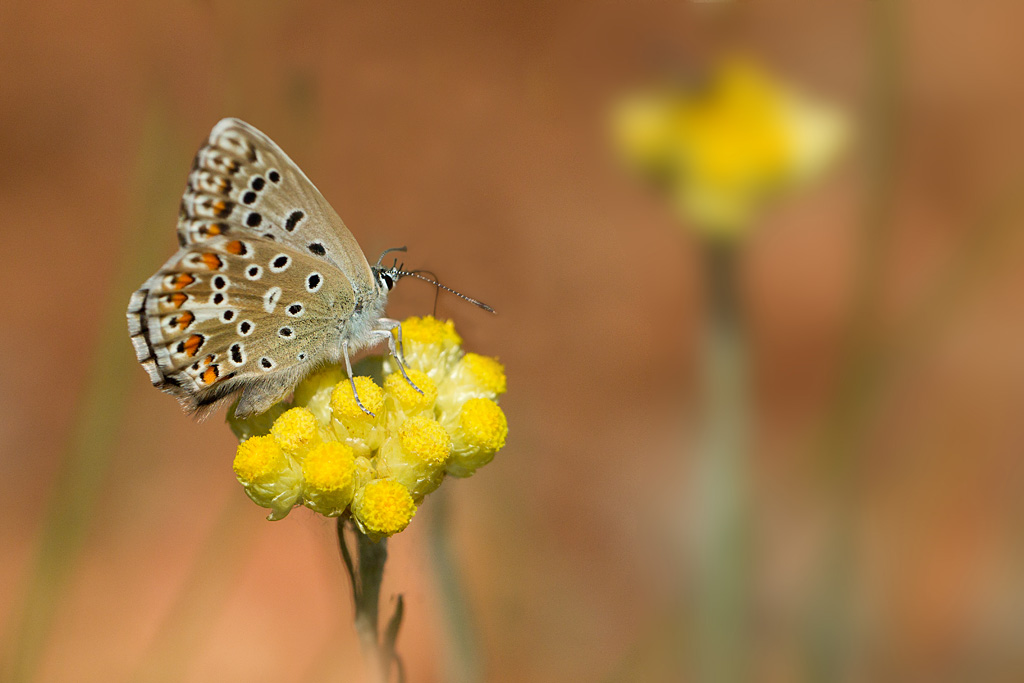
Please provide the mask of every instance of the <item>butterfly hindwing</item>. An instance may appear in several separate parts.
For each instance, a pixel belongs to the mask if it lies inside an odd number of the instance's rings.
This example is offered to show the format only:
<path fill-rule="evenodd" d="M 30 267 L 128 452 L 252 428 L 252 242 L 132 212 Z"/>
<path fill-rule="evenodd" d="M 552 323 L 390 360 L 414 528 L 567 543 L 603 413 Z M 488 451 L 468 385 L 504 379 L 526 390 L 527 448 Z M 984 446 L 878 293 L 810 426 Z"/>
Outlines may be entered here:
<path fill-rule="evenodd" d="M 182 248 L 133 296 L 129 309 L 129 325 L 138 358 L 156 386 L 177 396 L 192 411 L 199 410 L 243 389 L 239 415 L 262 411 L 280 399 L 318 363 L 336 359 L 356 304 L 348 277 L 331 264 L 267 239 L 221 235 Z"/>

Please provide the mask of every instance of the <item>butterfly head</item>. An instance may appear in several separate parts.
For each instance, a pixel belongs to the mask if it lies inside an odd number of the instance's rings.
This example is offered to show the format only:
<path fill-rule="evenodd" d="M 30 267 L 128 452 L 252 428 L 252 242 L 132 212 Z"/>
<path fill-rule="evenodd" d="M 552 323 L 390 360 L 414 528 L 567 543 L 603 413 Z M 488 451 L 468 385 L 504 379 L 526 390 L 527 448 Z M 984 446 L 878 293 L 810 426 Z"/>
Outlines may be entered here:
<path fill-rule="evenodd" d="M 403 270 L 404 264 L 399 265 L 396 258 L 391 267 L 384 267 L 382 264 L 383 259 L 388 253 L 396 251 L 406 251 L 406 247 L 401 247 L 388 249 L 383 252 L 375 265 L 371 267 L 378 286 L 381 290 L 386 292 L 391 290 L 402 276 L 409 273 Z"/>

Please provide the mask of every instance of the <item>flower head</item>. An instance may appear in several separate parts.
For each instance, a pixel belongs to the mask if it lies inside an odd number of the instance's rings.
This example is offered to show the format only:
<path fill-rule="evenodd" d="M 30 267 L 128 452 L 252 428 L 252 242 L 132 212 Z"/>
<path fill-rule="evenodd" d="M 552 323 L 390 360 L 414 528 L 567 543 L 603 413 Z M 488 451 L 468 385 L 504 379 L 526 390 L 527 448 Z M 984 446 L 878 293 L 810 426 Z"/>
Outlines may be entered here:
<path fill-rule="evenodd" d="M 468 477 L 480 467 L 490 462 L 496 452 L 504 446 L 508 431 L 507 419 L 498 404 L 488 398 L 474 398 L 465 402 L 454 421 L 453 430 L 453 447 L 452 456 L 447 468 L 448 473 L 458 477 Z"/>
<path fill-rule="evenodd" d="M 304 503 L 308 507 L 326 516 L 337 516 L 342 514 L 353 498 L 356 480 L 356 466 L 352 448 L 346 444 L 334 441 L 320 444 L 311 450 L 304 459 L 302 465 Z"/>
<path fill-rule="evenodd" d="M 754 62 L 736 57 L 720 62 L 708 82 L 696 87 L 665 85 L 634 94 L 623 100 L 613 114 L 613 130 L 619 149 L 628 164 L 666 190 L 677 212 L 700 232 L 716 238 L 730 238 L 748 228 L 768 199 L 798 186 L 817 175 L 835 157 L 845 137 L 845 119 L 835 110 L 812 102 L 767 75 Z"/>
<path fill-rule="evenodd" d="M 404 485 L 416 501 L 420 499 L 440 486 L 445 472 L 444 467 L 452 449 L 452 438 L 442 425 L 431 417 L 417 415 L 406 420 L 398 430 L 397 438 L 391 438 L 381 448 L 377 460 L 377 470 L 380 475 L 388 477 Z"/>
<path fill-rule="evenodd" d="M 319 431 L 319 423 L 313 413 L 307 407 L 295 407 L 283 413 L 272 425 L 270 432 L 281 448 L 293 455 L 297 455 L 301 451 L 308 449 L 318 441 Z"/>
<path fill-rule="evenodd" d="M 408 490 L 402 484 L 390 479 L 377 479 L 362 487 L 355 495 L 352 505 L 352 514 L 362 531 L 373 540 L 393 535 L 405 529 L 416 512 L 416 506 Z"/>
<path fill-rule="evenodd" d="M 431 409 L 437 398 L 438 392 L 437 386 L 427 373 L 414 368 L 408 368 L 407 373 L 412 383 L 406 380 L 400 372 L 394 372 L 385 377 L 384 388 L 387 396 L 392 399 L 394 408 L 408 414 L 414 414 Z"/>
<path fill-rule="evenodd" d="M 300 494 L 301 472 L 292 459 L 286 456 L 274 437 L 267 435 L 252 437 L 240 443 L 237 449 L 233 465 L 236 476 L 250 498 L 258 505 L 272 509 L 270 519 L 274 520 L 283 518 L 297 502 Z"/>
<path fill-rule="evenodd" d="M 365 533 L 377 540 L 405 529 L 421 501 L 442 484 L 447 473 L 464 478 L 491 460 L 504 445 L 509 426 L 495 399 L 507 389 L 504 367 L 495 359 L 463 351 L 453 324 L 429 316 L 404 320 L 402 333 L 408 381 L 393 360 L 366 365 L 381 369 L 378 377 L 356 376 L 353 383 L 337 366 L 327 367 L 300 382 L 290 403 L 276 405 L 267 413 L 242 420 L 232 418 L 232 428 L 244 439 L 235 458 L 235 472 L 252 500 L 272 510 L 271 519 L 282 519 L 294 505 L 303 505 L 325 516 L 351 515 Z"/>

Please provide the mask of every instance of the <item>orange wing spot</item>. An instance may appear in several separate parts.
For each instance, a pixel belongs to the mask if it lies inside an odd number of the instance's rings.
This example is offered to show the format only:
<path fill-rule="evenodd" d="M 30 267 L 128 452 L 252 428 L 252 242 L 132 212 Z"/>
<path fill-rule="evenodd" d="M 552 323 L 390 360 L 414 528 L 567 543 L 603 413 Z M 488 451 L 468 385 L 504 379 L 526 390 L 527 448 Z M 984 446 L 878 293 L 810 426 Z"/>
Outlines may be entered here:
<path fill-rule="evenodd" d="M 182 331 L 186 329 L 194 322 L 195 318 L 194 314 L 188 311 L 186 311 L 177 316 L 171 321 L 171 325 L 177 327 Z"/>
<path fill-rule="evenodd" d="M 181 292 L 177 292 L 167 296 L 165 300 L 176 308 L 180 308 L 184 303 L 188 301 L 189 295 Z"/>
<path fill-rule="evenodd" d="M 210 365 L 202 374 L 202 379 L 205 384 L 209 385 L 215 382 L 219 375 L 218 365 Z"/>
<path fill-rule="evenodd" d="M 235 241 L 228 242 L 225 246 L 225 250 L 232 254 L 236 255 L 240 255 L 245 254 L 247 250 L 245 245 L 239 240 L 233 240 Z"/>
<path fill-rule="evenodd" d="M 192 284 L 196 281 L 196 278 L 187 273 L 179 273 L 172 279 L 171 284 L 174 289 L 180 290 Z"/>
<path fill-rule="evenodd" d="M 223 266 L 223 262 L 220 257 L 213 253 L 203 253 L 200 257 L 203 262 L 209 270 L 218 270 Z"/>
<path fill-rule="evenodd" d="M 225 228 L 224 228 L 223 224 L 216 223 L 212 223 L 208 225 L 201 225 L 198 230 L 199 234 L 206 236 L 217 236 L 223 233 Z"/>
<path fill-rule="evenodd" d="M 199 334 L 193 334 L 184 341 L 183 346 L 184 352 L 190 357 L 194 357 L 205 341 L 205 338 Z"/>
<path fill-rule="evenodd" d="M 230 204 L 222 200 L 219 200 L 213 204 L 212 208 L 216 216 L 223 218 L 230 214 L 232 208 Z"/>

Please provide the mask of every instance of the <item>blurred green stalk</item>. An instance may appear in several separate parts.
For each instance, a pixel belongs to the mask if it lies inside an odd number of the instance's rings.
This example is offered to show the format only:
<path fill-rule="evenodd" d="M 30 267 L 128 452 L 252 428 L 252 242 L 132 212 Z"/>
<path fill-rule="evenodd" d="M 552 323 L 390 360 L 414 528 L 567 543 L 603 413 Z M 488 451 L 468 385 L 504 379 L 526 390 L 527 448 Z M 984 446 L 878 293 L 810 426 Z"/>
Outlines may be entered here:
<path fill-rule="evenodd" d="M 164 108 L 155 104 L 148 113 L 139 152 L 138 171 L 133 175 L 139 187 L 129 195 L 139 202 L 129 213 L 137 217 L 121 235 L 117 277 L 113 279 L 83 393 L 77 400 L 73 425 L 41 525 L 34 557 L 30 560 L 23 588 L 17 594 L 23 596 L 5 651 L 2 680 L 13 683 L 34 680 L 59 607 L 80 560 L 80 554 L 95 517 L 97 503 L 116 447 L 127 404 L 129 373 L 137 371 L 127 335 L 125 312 L 128 296 L 152 269 L 157 241 L 143 238 L 149 225 L 167 222 L 166 217 L 152 214 L 162 203 L 154 201 L 155 187 L 177 187 L 165 184 L 162 162 L 170 145 L 170 128 Z"/>
<path fill-rule="evenodd" d="M 430 497 L 434 504 L 433 514 L 429 516 L 429 548 L 440 595 L 441 608 L 445 622 L 447 649 L 444 666 L 444 680 L 450 683 L 476 683 L 483 680 L 478 646 L 471 609 L 463 590 L 465 582 L 455 557 L 451 534 L 450 492 L 448 488 L 442 487 Z"/>
<path fill-rule="evenodd" d="M 695 481 L 697 583 L 695 596 L 695 661 L 698 680 L 704 683 L 730 683 L 748 680 L 750 580 L 749 390 L 747 350 L 738 291 L 737 265 L 738 247 L 729 243 L 706 244 L 705 261 L 707 300 L 707 336 L 705 352 L 704 381 L 706 396 L 703 442 L 699 451 Z"/>
<path fill-rule="evenodd" d="M 808 679 L 815 682 L 840 681 L 850 676 L 855 636 L 852 626 L 857 556 L 855 528 L 860 484 L 858 462 L 871 419 L 881 367 L 880 317 L 885 259 L 893 232 L 893 209 L 896 186 L 896 151 L 898 139 L 900 81 L 901 77 L 900 16 L 899 0 L 874 0 L 867 4 L 870 46 L 869 85 L 864 142 L 864 192 L 861 228 L 861 248 L 838 385 L 826 415 L 819 448 L 819 459 L 825 470 L 825 482 L 832 507 L 829 533 L 817 585 L 812 592 L 809 616 L 805 625 L 805 645 Z"/>
<path fill-rule="evenodd" d="M 370 683 L 387 683 L 392 664 L 397 668 L 399 681 L 405 680 L 402 664 L 395 651 L 396 642 L 404 611 L 404 604 L 401 594 L 398 598 L 395 611 L 383 633 L 379 629 L 379 599 L 387 553 L 387 538 L 372 542 L 351 520 L 344 517 L 338 517 L 336 522 L 339 547 L 345 566 L 350 578 L 355 612 L 355 626 L 364 655 Z M 346 526 L 350 528 L 354 543 L 351 548 L 345 530 Z"/>

